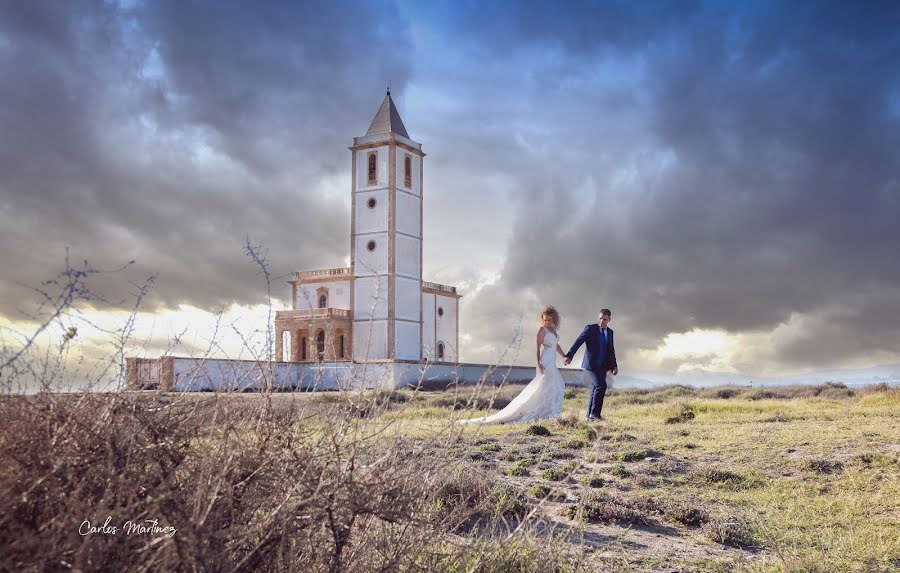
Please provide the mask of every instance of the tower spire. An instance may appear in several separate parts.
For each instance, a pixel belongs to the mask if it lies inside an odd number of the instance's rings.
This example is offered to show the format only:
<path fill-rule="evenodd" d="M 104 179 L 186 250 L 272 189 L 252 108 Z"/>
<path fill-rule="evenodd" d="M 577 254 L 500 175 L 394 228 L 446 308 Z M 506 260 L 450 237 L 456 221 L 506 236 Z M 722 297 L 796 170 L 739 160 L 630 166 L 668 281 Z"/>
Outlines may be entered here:
<path fill-rule="evenodd" d="M 409 139 L 409 136 L 397 110 L 390 93 L 390 86 L 388 84 L 387 93 L 366 134 L 368 136 L 378 134 L 394 133 Z"/>

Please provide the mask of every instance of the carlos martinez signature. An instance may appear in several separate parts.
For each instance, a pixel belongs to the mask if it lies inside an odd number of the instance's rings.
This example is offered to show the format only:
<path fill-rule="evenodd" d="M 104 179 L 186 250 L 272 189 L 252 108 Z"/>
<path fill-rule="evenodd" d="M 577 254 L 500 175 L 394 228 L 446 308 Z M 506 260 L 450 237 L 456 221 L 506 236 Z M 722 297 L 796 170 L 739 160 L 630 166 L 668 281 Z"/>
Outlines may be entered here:
<path fill-rule="evenodd" d="M 111 516 L 107 516 L 103 524 L 95 526 L 88 520 L 84 520 L 79 527 L 79 534 L 83 536 L 94 534 L 116 535 L 121 531 L 127 535 L 136 534 L 162 534 L 169 538 L 173 537 L 177 531 L 175 527 L 171 526 L 161 527 L 157 519 L 148 519 L 141 522 L 126 521 L 121 528 L 110 524 L 112 519 Z"/>

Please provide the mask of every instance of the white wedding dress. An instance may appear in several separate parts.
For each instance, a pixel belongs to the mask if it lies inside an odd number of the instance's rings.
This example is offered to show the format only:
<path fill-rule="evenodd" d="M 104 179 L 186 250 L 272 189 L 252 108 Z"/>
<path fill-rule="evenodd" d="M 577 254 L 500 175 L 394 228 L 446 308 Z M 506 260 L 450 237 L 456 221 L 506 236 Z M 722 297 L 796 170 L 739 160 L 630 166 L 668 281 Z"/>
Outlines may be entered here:
<path fill-rule="evenodd" d="M 536 377 L 504 408 L 495 414 L 484 417 L 462 420 L 458 420 L 458 424 L 481 423 L 515 423 L 557 418 L 561 416 L 564 390 L 564 381 L 556 363 L 556 349 L 559 339 L 557 334 L 545 329 L 539 361 L 544 368 L 544 375 L 536 368 Z"/>

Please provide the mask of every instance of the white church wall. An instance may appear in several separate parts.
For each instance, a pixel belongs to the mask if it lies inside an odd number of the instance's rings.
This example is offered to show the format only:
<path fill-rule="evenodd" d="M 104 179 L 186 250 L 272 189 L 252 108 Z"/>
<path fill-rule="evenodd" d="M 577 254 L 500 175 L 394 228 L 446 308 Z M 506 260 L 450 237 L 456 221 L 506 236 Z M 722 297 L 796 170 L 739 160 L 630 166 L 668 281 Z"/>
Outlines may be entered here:
<path fill-rule="evenodd" d="M 384 274 L 388 272 L 388 233 L 373 233 L 375 234 L 357 235 L 355 238 L 355 277 L 377 274 Z M 374 250 L 369 251 L 368 246 L 370 241 L 374 242 Z"/>
<path fill-rule="evenodd" d="M 420 210 L 421 199 L 403 192 L 396 192 L 397 210 L 397 216 L 396 229 L 398 233 L 403 233 L 417 237 L 421 237 L 421 229 L 420 222 L 421 208 Z"/>
<path fill-rule="evenodd" d="M 397 234 L 396 237 L 396 266 L 395 270 L 398 275 L 403 275 L 417 279 L 421 278 L 420 260 L 421 250 L 421 241 L 418 239 Z"/>
<path fill-rule="evenodd" d="M 396 175 L 397 188 L 407 190 L 418 196 L 421 196 L 420 173 L 420 168 L 421 158 L 415 154 L 409 152 L 403 149 L 398 147 L 397 152 L 396 171 Z M 408 154 L 411 159 L 411 187 L 405 186 L 405 170 L 404 159 Z"/>
<path fill-rule="evenodd" d="M 388 211 L 389 203 L 387 190 L 378 190 L 374 191 L 357 193 L 355 197 L 356 205 L 356 233 L 366 233 L 384 231 L 388 228 Z M 374 207 L 369 207 L 370 199 L 375 199 L 375 203 Z"/>
<path fill-rule="evenodd" d="M 436 310 L 435 300 L 436 298 L 434 294 L 426 292 L 422 294 L 422 348 L 423 356 L 430 358 L 434 357 L 435 341 L 435 314 Z"/>
<path fill-rule="evenodd" d="M 357 183 L 356 187 L 357 191 L 379 187 L 383 187 L 387 185 L 388 163 L 388 148 L 386 145 L 375 148 L 361 150 L 357 152 Z M 377 154 L 377 178 L 375 185 L 369 185 L 368 178 L 368 155 L 373 152 Z"/>
<path fill-rule="evenodd" d="M 355 290 L 353 315 L 355 320 L 366 320 L 372 318 L 387 318 L 388 284 L 388 280 L 386 275 L 374 277 L 358 277 L 353 281 Z"/>
<path fill-rule="evenodd" d="M 173 357 L 174 389 L 181 392 L 209 390 L 222 391 L 258 390 L 265 387 L 328 390 L 339 390 L 361 388 L 399 388 L 407 386 L 455 383 L 475 384 L 483 378 L 491 384 L 528 382 L 536 375 L 535 366 L 494 366 L 475 364 L 356 364 L 344 362 L 328 362 L 312 364 L 288 363 L 262 363 L 255 361 L 208 359 Z M 586 386 L 590 383 L 581 369 L 561 368 L 561 373 L 567 386 Z"/>
<path fill-rule="evenodd" d="M 354 321 L 353 326 L 352 346 L 353 350 L 352 356 L 355 361 L 375 360 L 388 358 L 388 328 L 386 320 L 373 320 L 371 321 Z"/>
<path fill-rule="evenodd" d="M 436 342 L 444 342 L 444 361 L 454 361 L 458 360 L 457 337 L 458 313 L 458 299 L 451 297 L 439 295 L 435 295 L 437 309 L 435 310 L 436 338 Z M 442 308 L 443 314 L 440 313 Z"/>
<path fill-rule="evenodd" d="M 395 358 L 401 360 L 420 360 L 420 327 L 418 323 L 399 321 L 395 321 Z"/>
<path fill-rule="evenodd" d="M 351 280 L 344 280 L 342 281 L 320 282 L 298 285 L 294 309 L 303 310 L 314 308 L 318 308 L 318 300 L 317 293 L 319 288 L 328 288 L 328 301 L 327 306 L 331 308 L 350 309 L 350 298 Z"/>
<path fill-rule="evenodd" d="M 421 292 L 421 283 L 417 280 L 397 276 L 395 282 L 395 297 L 394 306 L 396 318 L 411 320 L 418 322 L 420 318 Z"/>

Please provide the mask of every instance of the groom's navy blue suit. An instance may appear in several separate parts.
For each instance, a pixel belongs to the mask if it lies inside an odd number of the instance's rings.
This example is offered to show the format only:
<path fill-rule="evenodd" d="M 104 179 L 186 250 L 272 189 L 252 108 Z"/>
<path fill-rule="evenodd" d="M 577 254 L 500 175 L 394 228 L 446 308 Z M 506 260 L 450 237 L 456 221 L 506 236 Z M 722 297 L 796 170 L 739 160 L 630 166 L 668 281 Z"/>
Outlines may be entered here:
<path fill-rule="evenodd" d="M 588 324 L 572 345 L 566 356 L 570 361 L 583 343 L 586 349 L 581 367 L 587 371 L 592 380 L 592 390 L 588 408 L 588 417 L 600 417 L 605 394 L 607 388 L 606 377 L 607 372 L 617 368 L 617 363 L 614 344 L 614 334 L 611 328 L 605 328 L 605 333 L 601 331 L 599 324 Z"/>

